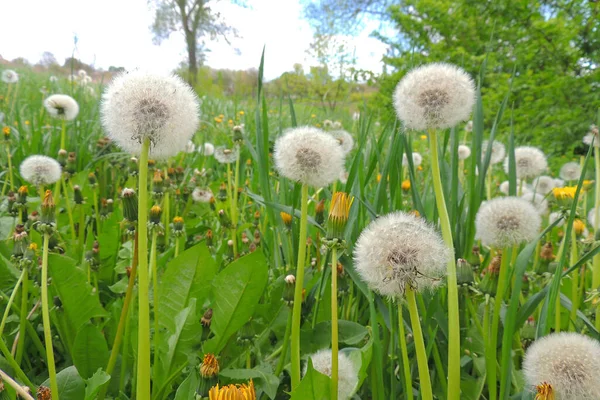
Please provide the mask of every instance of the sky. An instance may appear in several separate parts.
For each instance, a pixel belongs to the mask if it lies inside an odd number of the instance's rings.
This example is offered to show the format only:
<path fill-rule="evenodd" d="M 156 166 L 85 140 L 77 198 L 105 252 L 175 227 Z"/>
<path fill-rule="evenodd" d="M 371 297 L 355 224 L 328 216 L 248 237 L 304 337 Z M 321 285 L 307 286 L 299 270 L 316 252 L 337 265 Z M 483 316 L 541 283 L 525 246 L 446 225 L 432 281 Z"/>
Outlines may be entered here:
<path fill-rule="evenodd" d="M 146 0 L 4 0 L 0 2 L 0 14 L 2 18 L 0 25 L 0 56 L 10 60 L 21 56 L 33 63 L 39 62 L 43 52 L 48 51 L 54 54 L 60 64 L 74 51 L 74 35 L 78 40 L 75 50 L 75 57 L 98 68 L 106 69 L 110 66 L 122 66 L 128 69 L 138 68 L 165 73 L 174 70 L 181 61 L 186 59 L 185 42 L 181 33 L 175 33 L 167 40 L 158 45 L 153 45 L 150 27 L 153 20 L 153 13 Z M 313 33 L 307 21 L 302 18 L 302 8 L 298 0 L 249 0 L 246 9 L 223 0 L 216 6 L 229 24 L 237 28 L 240 38 L 230 38 L 231 46 L 222 40 L 211 42 L 206 64 L 214 68 L 241 69 L 258 68 L 262 49 L 265 45 L 265 78 L 272 79 L 287 71 L 292 71 L 294 63 L 301 63 L 308 72 L 308 66 L 318 64 L 306 54 Z M 382 68 L 381 58 L 385 51 L 385 45 L 373 38 L 369 37 L 370 31 L 366 30 L 353 40 L 358 68 L 380 72 Z"/>

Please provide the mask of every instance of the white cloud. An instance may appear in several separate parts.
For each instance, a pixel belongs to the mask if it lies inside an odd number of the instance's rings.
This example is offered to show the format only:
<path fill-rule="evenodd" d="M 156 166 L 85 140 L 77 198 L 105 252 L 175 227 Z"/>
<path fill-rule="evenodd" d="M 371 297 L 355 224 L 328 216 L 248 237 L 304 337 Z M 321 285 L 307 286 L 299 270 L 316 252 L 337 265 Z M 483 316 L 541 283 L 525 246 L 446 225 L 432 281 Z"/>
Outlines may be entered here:
<path fill-rule="evenodd" d="M 1 1 L 0 13 L 3 17 L 0 27 L 0 35 L 3 39 L 0 48 L 0 55 L 8 59 L 23 57 L 32 62 L 37 62 L 44 51 L 52 52 L 60 63 L 73 52 L 73 37 L 77 35 L 78 41 L 75 56 L 83 61 L 105 69 L 112 65 L 125 67 L 129 69 L 139 67 L 160 72 L 172 71 L 186 57 L 185 44 L 182 34 L 176 32 L 159 46 L 153 45 L 150 27 L 153 17 L 146 0 L 54 0 L 29 0 L 25 1 Z M 266 46 L 265 57 L 265 77 L 271 79 L 292 68 L 294 63 L 300 63 L 307 67 L 315 62 L 306 55 L 312 36 L 312 31 L 307 21 L 302 18 L 302 7 L 298 0 L 253 0 L 247 9 L 227 2 L 218 3 L 215 8 L 222 13 L 227 22 L 236 27 L 240 34 L 239 38 L 230 38 L 231 46 L 221 39 L 209 45 L 211 51 L 207 56 L 207 64 L 214 68 L 245 69 L 258 67 L 263 46 Z M 353 40 L 358 60 L 358 67 L 377 71 L 381 70 L 381 57 L 386 47 L 366 32 Z"/>

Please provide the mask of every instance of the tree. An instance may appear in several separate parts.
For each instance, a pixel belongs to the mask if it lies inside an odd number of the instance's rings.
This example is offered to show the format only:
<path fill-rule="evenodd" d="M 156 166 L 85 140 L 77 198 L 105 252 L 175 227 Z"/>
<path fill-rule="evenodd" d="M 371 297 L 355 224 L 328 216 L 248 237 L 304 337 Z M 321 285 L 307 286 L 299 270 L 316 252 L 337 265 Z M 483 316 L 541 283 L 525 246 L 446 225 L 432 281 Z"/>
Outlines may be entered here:
<path fill-rule="evenodd" d="M 219 36 L 227 40 L 228 35 L 235 34 L 235 29 L 227 25 L 219 12 L 215 11 L 212 7 L 219 0 L 148 0 L 155 4 L 156 9 L 154 22 L 151 28 L 154 35 L 154 43 L 159 44 L 174 32 L 183 32 L 186 43 L 188 58 L 187 62 L 188 70 L 188 82 L 193 86 L 197 83 L 198 65 L 202 65 L 204 54 L 206 50 L 206 39 L 213 40 Z"/>

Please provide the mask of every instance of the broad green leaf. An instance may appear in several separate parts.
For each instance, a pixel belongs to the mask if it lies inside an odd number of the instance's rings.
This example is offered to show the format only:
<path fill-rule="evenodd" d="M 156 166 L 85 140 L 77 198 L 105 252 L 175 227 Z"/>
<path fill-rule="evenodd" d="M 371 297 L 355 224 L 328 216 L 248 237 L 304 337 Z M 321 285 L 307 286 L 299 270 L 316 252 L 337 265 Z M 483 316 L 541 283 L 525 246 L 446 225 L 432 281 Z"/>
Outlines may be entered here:
<path fill-rule="evenodd" d="M 98 393 L 102 386 L 110 380 L 110 376 L 105 372 L 101 369 L 98 369 L 91 378 L 86 380 L 86 385 L 85 400 L 95 400 Z"/>
<path fill-rule="evenodd" d="M 160 279 L 159 292 L 159 324 L 170 333 L 174 333 L 176 329 L 175 317 L 186 307 L 192 298 L 196 299 L 196 305 L 200 309 L 210 292 L 211 282 L 217 271 L 217 266 L 208 249 L 203 242 L 182 253 L 168 264 L 165 272 Z"/>
<path fill-rule="evenodd" d="M 320 373 L 313 368 L 312 361 L 309 357 L 306 374 L 301 381 L 299 386 L 291 394 L 291 400 L 327 400 L 330 396 L 330 387 L 331 381 L 330 377 Z"/>
<path fill-rule="evenodd" d="M 274 399 L 276 395 L 279 384 L 279 378 L 274 375 L 270 372 L 264 371 L 256 368 L 254 369 L 227 369 L 220 371 L 219 376 L 228 378 L 233 380 L 247 382 L 252 379 L 257 387 L 261 388 L 270 399 Z"/>
<path fill-rule="evenodd" d="M 98 295 L 87 282 L 87 278 L 84 271 L 76 267 L 76 263 L 73 259 L 55 254 L 49 254 L 49 275 L 52 279 L 52 283 L 51 287 L 55 290 L 61 300 L 71 328 L 75 333 L 92 318 L 104 317 L 109 315 L 102 307 L 99 300 Z"/>
<path fill-rule="evenodd" d="M 59 395 L 61 400 L 78 400 L 85 399 L 86 391 L 85 383 L 79 374 L 75 366 L 71 366 L 64 369 L 57 374 L 57 382 Z M 42 383 L 43 386 L 50 387 L 49 379 Z"/>
<path fill-rule="evenodd" d="M 210 327 L 215 336 L 205 343 L 204 351 L 217 354 L 221 351 L 231 336 L 241 328 L 252 316 L 267 283 L 267 261 L 261 251 L 256 251 L 229 264 L 213 281 L 213 315 Z"/>
<path fill-rule="evenodd" d="M 108 347 L 104 336 L 96 326 L 91 324 L 87 324 L 80 329 L 75 337 L 72 350 L 72 354 L 73 362 L 82 378 L 87 379 L 91 378 L 98 370 L 106 366 L 109 355 Z"/>
<path fill-rule="evenodd" d="M 10 293 L 13 289 L 15 284 L 18 279 L 20 274 L 18 270 L 12 265 L 12 263 L 0 255 L 0 276 L 2 276 L 2 279 L 0 279 L 0 290 Z"/>
<path fill-rule="evenodd" d="M 175 395 L 174 400 L 185 400 L 194 399 L 196 394 L 196 390 L 198 385 L 198 377 L 196 371 L 192 371 L 184 381 L 179 386 Z"/>
<path fill-rule="evenodd" d="M 175 318 L 175 332 L 170 335 L 164 335 L 160 337 L 161 341 L 158 346 L 158 362 L 155 366 L 155 374 L 154 381 L 159 393 L 169 384 L 169 379 L 175 371 L 183 365 L 187 365 L 188 361 L 195 356 L 194 346 L 198 345 L 201 337 L 198 333 L 201 332 L 201 326 L 199 320 L 195 317 L 196 305 L 196 300 L 191 298 L 189 306 L 179 312 Z"/>

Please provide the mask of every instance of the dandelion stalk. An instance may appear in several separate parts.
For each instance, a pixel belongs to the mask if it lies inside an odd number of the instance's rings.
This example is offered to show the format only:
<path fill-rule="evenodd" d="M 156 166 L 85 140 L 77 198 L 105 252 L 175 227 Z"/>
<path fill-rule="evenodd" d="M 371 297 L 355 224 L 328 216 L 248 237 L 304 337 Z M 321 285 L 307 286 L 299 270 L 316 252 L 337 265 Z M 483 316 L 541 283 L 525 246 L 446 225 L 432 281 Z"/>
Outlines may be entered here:
<path fill-rule="evenodd" d="M 275 370 L 275 376 L 279 377 L 279 376 L 283 370 L 284 365 L 287 357 L 287 351 L 289 346 L 290 338 L 290 334 L 292 322 L 292 317 L 293 315 L 292 310 L 289 310 L 288 316 L 284 338 L 283 344 L 282 346 L 279 360 Z"/>
<path fill-rule="evenodd" d="M 4 381 L 8 383 L 17 393 L 20 397 L 26 400 L 34 400 L 32 396 L 20 385 L 11 378 L 10 376 L 0 369 L 0 382 Z"/>
<path fill-rule="evenodd" d="M 398 301 L 398 313 L 399 335 L 399 341 L 401 349 L 404 377 L 405 383 L 406 399 L 410 400 L 414 399 L 412 384 L 412 380 L 406 340 L 406 337 L 403 318 L 402 303 Z"/>
<path fill-rule="evenodd" d="M 62 121 L 61 132 L 61 136 L 60 149 L 66 149 L 66 119 L 63 119 Z"/>
<path fill-rule="evenodd" d="M 233 195 L 237 200 L 237 189 L 233 188 L 232 183 L 232 173 L 230 163 L 227 163 L 227 181 L 228 179 L 227 187 L 228 197 L 230 204 L 230 213 L 232 218 L 231 239 L 233 242 L 233 249 L 234 259 L 238 257 L 237 238 L 236 209 L 237 205 L 235 201 Z M 236 164 L 239 163 L 239 156 L 236 161 Z M 235 194 L 232 192 L 236 192 Z"/>
<path fill-rule="evenodd" d="M 27 321 L 28 301 L 28 291 L 29 287 L 28 276 L 28 267 L 24 265 L 22 275 L 21 308 L 20 312 L 19 333 L 19 341 L 17 346 L 16 357 L 17 362 L 20 364 L 23 354 L 26 335 L 25 334 Z M 2 329 L 0 327 L 0 337 L 2 333 Z M 8 312 L 8 306 L 7 309 Z"/>
<path fill-rule="evenodd" d="M 424 400 L 433 400 L 433 395 L 426 352 L 424 342 L 416 300 L 415 293 L 413 289 L 407 286 L 405 293 L 412 327 L 419 374 L 421 398 Z"/>
<path fill-rule="evenodd" d="M 599 146 L 594 148 L 595 170 L 595 198 L 594 221 L 594 231 L 597 235 L 600 228 L 600 150 Z M 593 259 L 593 263 L 592 290 L 600 290 L 600 254 L 596 254 Z M 600 330 L 600 305 L 598 305 L 595 312 L 595 326 L 597 330 Z"/>
<path fill-rule="evenodd" d="M 145 138 L 142 143 L 139 168 L 138 201 L 138 208 L 139 212 L 138 219 L 138 261 L 139 265 L 138 272 L 139 299 L 138 324 L 138 347 L 137 370 L 137 398 L 141 400 L 146 400 L 151 398 L 150 391 L 150 347 L 149 296 L 148 292 L 149 288 L 148 259 L 147 211 L 148 207 L 148 156 L 150 144 L 149 138 Z"/>
<path fill-rule="evenodd" d="M 42 312 L 43 325 L 48 369 L 52 399 L 53 400 L 58 400 L 59 398 L 58 388 L 52 341 L 52 336 L 51 332 L 49 311 L 48 290 L 48 263 L 49 243 L 50 237 L 49 233 L 45 233 L 43 240 L 42 270 L 41 273 L 41 290 Z"/>
<path fill-rule="evenodd" d="M 449 326 L 448 351 L 448 400 L 460 399 L 460 338 L 459 305 L 455 258 L 452 256 L 449 260 L 447 265 L 448 299 L 448 322 Z M 452 234 L 448 212 L 446 206 L 440 174 L 437 137 L 437 132 L 433 129 L 429 130 L 431 153 L 432 160 L 431 163 L 433 182 L 437 208 L 440 220 L 442 235 L 445 243 L 450 249 L 454 249 Z"/>
<path fill-rule="evenodd" d="M 0 323 L 0 336 L 1 338 L 4 331 L 5 324 L 9 314 L 12 305 L 16 296 L 18 289 L 27 273 L 27 267 L 24 267 L 22 272 L 17 281 L 6 306 L 5 313 L 4 311 L 3 317 Z"/>
<path fill-rule="evenodd" d="M 65 206 L 67 210 L 70 226 L 70 231 L 72 240 L 75 241 L 76 239 L 74 221 L 70 203 L 70 200 L 68 195 L 66 183 L 63 175 L 62 177 L 61 175 L 61 180 L 65 197 Z"/>
<path fill-rule="evenodd" d="M 331 400 L 337 400 L 338 396 L 338 349 L 339 345 L 338 340 L 338 307 L 337 300 L 338 296 L 337 283 L 337 249 L 335 246 L 332 250 L 332 261 L 331 274 L 332 278 L 331 291 L 331 313 L 332 317 L 331 326 L 332 331 L 331 336 L 332 361 L 331 370 Z"/>
<path fill-rule="evenodd" d="M 301 316 L 302 294 L 304 275 L 304 271 L 306 251 L 307 229 L 308 205 L 308 185 L 303 183 L 301 191 L 301 213 L 298 252 L 298 258 L 296 276 L 296 283 L 294 296 L 293 313 L 291 336 L 291 370 L 292 390 L 296 389 L 300 382 L 300 334 Z"/>

